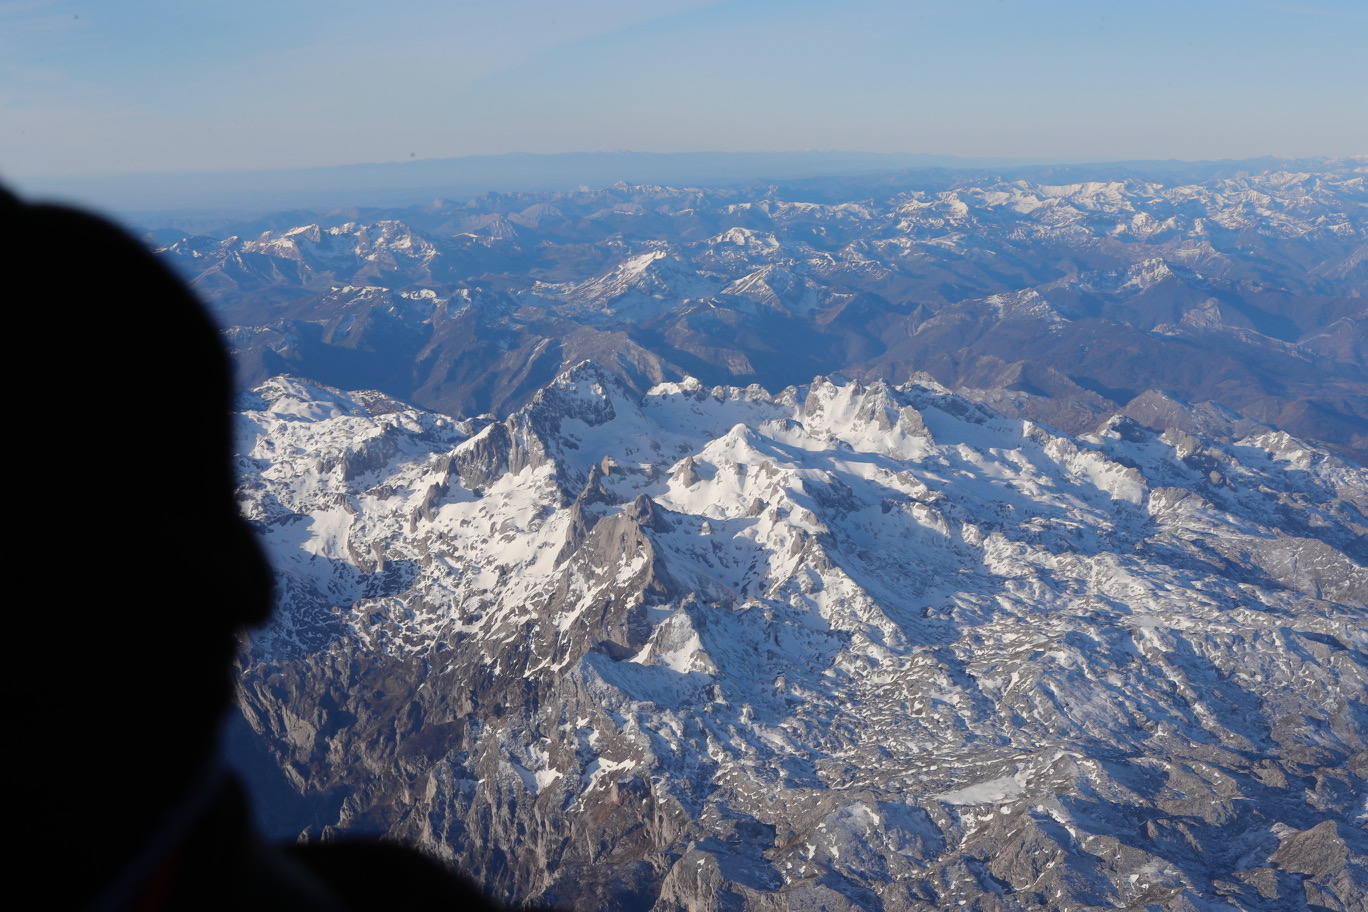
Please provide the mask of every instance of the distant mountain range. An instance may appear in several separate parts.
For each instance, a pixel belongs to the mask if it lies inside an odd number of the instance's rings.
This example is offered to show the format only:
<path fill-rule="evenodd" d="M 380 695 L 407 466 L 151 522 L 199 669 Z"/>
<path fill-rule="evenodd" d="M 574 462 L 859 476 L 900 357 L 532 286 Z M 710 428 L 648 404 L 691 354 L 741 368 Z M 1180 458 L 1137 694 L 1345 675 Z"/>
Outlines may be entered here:
<path fill-rule="evenodd" d="M 1368 456 L 1368 162 L 1350 161 L 1185 182 L 1200 166 L 1168 167 L 1179 179 L 1134 178 L 1057 183 L 963 172 L 814 179 L 773 186 L 709 189 L 621 184 L 593 191 L 497 194 L 394 210 L 352 210 L 325 217 L 298 211 L 243 224 L 226 237 L 159 235 L 165 256 L 213 302 L 228 331 L 248 386 L 286 371 L 344 388 L 369 388 L 450 414 L 508 413 L 566 368 L 587 357 L 620 375 L 636 390 L 689 375 L 710 383 L 757 383 L 772 391 L 829 372 L 899 383 L 919 371 L 994 408 L 1078 433 L 1121 410 L 1158 427 L 1199 419 L 1202 430 L 1230 440 L 1258 425 L 1282 429 L 1361 462 Z"/>
<path fill-rule="evenodd" d="M 832 177 L 890 187 L 912 183 L 924 186 L 971 176 L 1018 178 L 1056 184 L 1095 180 L 1133 179 L 1188 183 L 1274 170 L 1320 171 L 1337 163 L 1323 159 L 1282 159 L 1271 157 L 1215 161 L 1143 160 L 1096 163 L 846 151 L 651 153 L 620 151 L 547 154 L 503 154 L 253 171 L 138 173 L 29 177 L 17 182 L 17 190 L 28 196 L 67 199 L 106 210 L 127 221 L 153 228 L 177 227 L 189 231 L 215 231 L 229 223 L 287 209 L 309 208 L 325 212 L 341 207 L 396 207 L 425 204 L 439 198 L 464 199 L 488 192 L 552 192 L 601 187 L 621 181 L 650 185 L 734 187 L 772 183 L 810 184 L 833 190 Z M 837 195 L 865 190 L 835 189 Z"/>
<path fill-rule="evenodd" d="M 576 153 L 482 155 L 332 166 L 249 171 L 145 173 L 32 178 L 21 187 L 26 193 L 75 199 L 111 210 L 129 220 L 161 226 L 221 223 L 227 219 L 297 207 L 396 206 L 425 203 L 439 197 L 467 197 L 490 191 L 543 192 L 602 186 L 621 180 L 651 184 L 720 185 L 748 182 L 887 173 L 911 168 L 998 167 L 1025 164 L 1001 159 L 977 159 L 930 155 L 901 155 L 841 151 L 648 153 L 621 151 Z"/>

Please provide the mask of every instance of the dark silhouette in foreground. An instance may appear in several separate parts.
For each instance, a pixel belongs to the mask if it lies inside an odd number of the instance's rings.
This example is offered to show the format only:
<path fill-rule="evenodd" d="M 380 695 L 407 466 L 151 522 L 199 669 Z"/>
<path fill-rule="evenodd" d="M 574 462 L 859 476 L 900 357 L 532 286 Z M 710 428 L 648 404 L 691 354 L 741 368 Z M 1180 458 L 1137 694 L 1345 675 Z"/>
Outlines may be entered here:
<path fill-rule="evenodd" d="M 158 909 L 494 909 L 474 887 L 419 853 L 392 844 L 353 842 L 270 848 L 256 835 L 240 787 L 221 767 L 217 732 L 232 699 L 231 667 L 239 632 L 268 618 L 272 581 L 266 561 L 234 502 L 231 457 L 231 369 L 216 328 L 193 294 L 137 240 L 100 218 L 59 206 L 25 205 L 0 188 L 0 243 L 5 265 L 10 438 L 24 441 L 9 457 L 10 528 L 19 533 L 5 614 L 4 707 L 10 717 L 9 832 L 25 846 L 11 860 L 10 887 L 41 897 L 32 908 Z M 73 272 L 69 250 L 83 252 Z"/>

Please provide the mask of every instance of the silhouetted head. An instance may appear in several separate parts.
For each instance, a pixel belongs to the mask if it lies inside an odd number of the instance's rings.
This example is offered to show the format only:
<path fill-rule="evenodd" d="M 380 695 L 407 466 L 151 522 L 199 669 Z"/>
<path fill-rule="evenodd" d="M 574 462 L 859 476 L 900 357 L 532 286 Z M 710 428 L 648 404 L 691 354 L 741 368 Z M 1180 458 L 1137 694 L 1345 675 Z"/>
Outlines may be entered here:
<path fill-rule="evenodd" d="M 27 790 L 30 820 L 15 820 L 13 830 L 45 832 L 72 861 L 72 875 L 97 883 L 129 856 L 203 776 L 212 762 L 218 724 L 231 699 L 230 669 L 239 631 L 267 618 L 271 579 L 261 551 L 235 507 L 231 449 L 232 382 L 229 361 L 215 325 L 193 295 L 143 244 L 105 220 L 65 207 L 23 204 L 0 190 L 7 331 L 11 528 L 19 534 L 10 589 L 6 702 L 18 720 L 12 731 L 20 769 L 12 785 Z"/>

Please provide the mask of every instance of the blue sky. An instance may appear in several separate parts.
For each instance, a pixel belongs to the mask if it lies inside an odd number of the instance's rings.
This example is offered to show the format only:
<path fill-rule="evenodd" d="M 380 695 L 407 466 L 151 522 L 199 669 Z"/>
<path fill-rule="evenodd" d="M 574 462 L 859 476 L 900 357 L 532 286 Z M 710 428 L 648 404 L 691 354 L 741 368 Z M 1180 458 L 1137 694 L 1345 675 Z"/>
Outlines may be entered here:
<path fill-rule="evenodd" d="M 1214 0 L 1107 2 L 1068 0 L 724 0 L 550 2 L 546 0 L 389 0 L 383 4 L 314 0 L 0 0 L 0 175 L 293 167 L 507 152 L 839 149 L 1040 159 L 1189 158 L 1368 153 L 1368 4 L 1361 0 Z"/>

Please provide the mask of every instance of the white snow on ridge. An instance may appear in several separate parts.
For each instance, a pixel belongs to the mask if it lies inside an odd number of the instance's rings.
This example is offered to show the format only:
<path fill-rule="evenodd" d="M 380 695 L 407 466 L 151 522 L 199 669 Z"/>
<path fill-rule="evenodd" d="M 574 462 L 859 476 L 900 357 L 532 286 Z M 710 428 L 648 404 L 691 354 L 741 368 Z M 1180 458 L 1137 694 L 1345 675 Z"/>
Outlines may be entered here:
<path fill-rule="evenodd" d="M 1357 654 L 1368 648 L 1368 569 L 1364 565 L 1368 472 L 1282 434 L 1254 435 L 1234 445 L 1149 430 L 1122 418 L 1078 439 L 996 413 L 927 382 L 897 386 L 826 377 L 776 393 L 680 380 L 635 395 L 607 371 L 583 362 L 500 423 L 466 422 L 282 377 L 244 397 L 239 448 L 243 510 L 261 530 L 283 581 L 281 617 L 252 644 L 247 680 L 299 662 L 316 676 L 371 664 L 419 679 L 405 700 L 467 727 L 460 752 L 440 755 L 403 787 L 425 820 L 466 813 L 474 796 L 530 825 L 583 834 L 626 807 L 674 808 L 657 852 L 684 859 L 705 843 L 739 884 L 849 883 L 877 893 L 920 877 L 951 885 L 965 859 L 1039 859 L 997 876 L 1021 892 L 1048 881 L 1078 906 L 1103 887 L 1094 870 L 1099 852 L 1125 883 L 1198 877 L 1163 841 L 1142 835 L 1198 820 L 1260 845 L 1280 816 L 1316 823 L 1339 794 L 1328 788 L 1312 797 L 1297 782 L 1332 774 L 1308 764 L 1364 742 L 1351 707 L 1368 696 Z M 307 747 L 321 779 L 373 756 Z M 466 719 L 466 695 L 501 709 Z"/>

